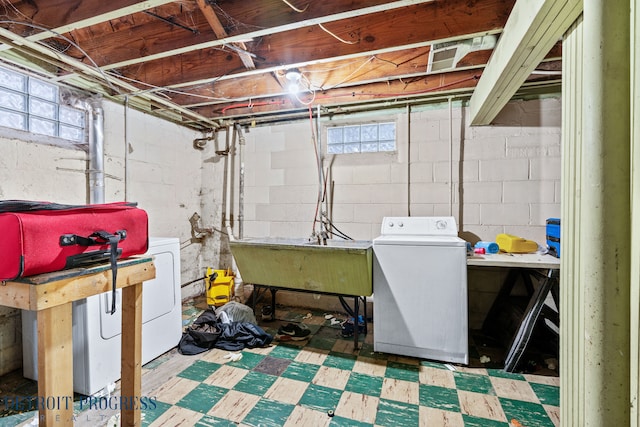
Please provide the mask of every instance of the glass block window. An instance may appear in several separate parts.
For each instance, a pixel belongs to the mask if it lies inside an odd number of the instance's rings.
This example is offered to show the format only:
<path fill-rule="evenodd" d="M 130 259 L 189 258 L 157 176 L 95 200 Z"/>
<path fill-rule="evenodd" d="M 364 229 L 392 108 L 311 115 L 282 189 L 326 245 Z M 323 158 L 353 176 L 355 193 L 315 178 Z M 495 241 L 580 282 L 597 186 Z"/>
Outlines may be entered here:
<path fill-rule="evenodd" d="M 84 111 L 60 104 L 59 91 L 58 86 L 15 71 L 0 67 L 0 126 L 27 131 L 38 134 L 60 138 L 75 142 L 85 142 L 85 135 L 86 120 Z"/>
<path fill-rule="evenodd" d="M 384 122 L 382 123 L 371 123 L 356 125 L 339 126 L 327 128 L 327 154 L 340 154 L 374 152 L 384 152 L 395 151 L 396 145 L 395 122 Z"/>

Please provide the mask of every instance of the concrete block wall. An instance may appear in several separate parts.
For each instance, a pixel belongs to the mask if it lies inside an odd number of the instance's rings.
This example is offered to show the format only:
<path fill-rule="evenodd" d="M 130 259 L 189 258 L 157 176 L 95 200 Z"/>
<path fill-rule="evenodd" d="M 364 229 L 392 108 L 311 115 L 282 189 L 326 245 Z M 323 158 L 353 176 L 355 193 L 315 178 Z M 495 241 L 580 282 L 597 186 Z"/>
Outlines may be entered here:
<path fill-rule="evenodd" d="M 126 187 L 128 200 L 137 202 L 149 214 L 149 232 L 151 236 L 179 237 L 181 245 L 182 284 L 203 275 L 204 265 L 217 263 L 219 234 L 192 243 L 189 217 L 196 211 L 202 216 L 204 226 L 220 223 L 220 212 L 210 207 L 220 199 L 222 166 L 205 161 L 213 156 L 213 145 L 201 151 L 192 148 L 193 139 L 203 136 L 196 132 L 133 110 L 127 110 L 126 129 L 124 106 L 105 101 L 103 105 L 105 117 L 105 202 L 124 201 Z M 83 204 L 88 202 L 86 171 L 87 155 L 84 151 L 39 143 L 40 139 L 27 133 L 0 129 L 0 199 L 45 200 L 71 204 Z M 22 365 L 21 323 L 19 311 L 0 307 L 0 375 L 18 368 Z M 203 287 L 200 282 L 183 289 L 183 297 L 203 293 Z M 129 152 L 125 163 L 125 151 Z"/>
<path fill-rule="evenodd" d="M 328 181 L 327 188 L 333 222 L 345 233 L 356 239 L 372 239 L 378 236 L 383 216 L 408 216 L 451 215 L 456 217 L 460 231 L 471 233 L 481 240 L 494 240 L 498 233 L 515 234 L 545 244 L 545 219 L 560 215 L 560 98 L 547 98 L 528 101 L 511 101 L 490 127 L 468 127 L 468 110 L 458 102 L 454 102 L 450 111 L 447 103 L 424 107 L 413 107 L 408 121 L 406 113 L 324 121 L 323 127 L 374 120 L 396 120 L 397 151 L 392 153 L 375 153 L 324 155 L 323 165 Z M 306 237 L 310 234 L 318 191 L 318 174 L 309 121 L 247 129 L 245 154 L 245 237 Z"/>
<path fill-rule="evenodd" d="M 323 120 L 321 140 L 326 140 L 326 126 L 358 123 L 374 120 L 396 120 L 397 151 L 390 153 L 324 155 L 323 165 L 328 181 L 327 187 L 330 218 L 340 230 L 354 239 L 371 240 L 379 235 L 383 216 L 418 216 L 451 215 L 456 218 L 461 235 L 471 241 L 494 240 L 499 233 L 514 234 L 545 245 L 546 218 L 560 216 L 560 98 L 551 98 L 510 102 L 490 127 L 469 127 L 468 109 L 460 101 L 413 108 L 358 117 Z M 245 163 L 246 167 L 244 237 L 309 237 L 312 231 L 318 188 L 318 175 L 309 121 L 249 129 L 246 135 Z M 493 275 L 484 272 L 476 275 L 479 279 L 470 284 L 470 326 L 479 328 L 502 279 L 501 272 L 495 271 L 494 280 L 486 280 Z M 319 305 L 312 297 L 298 294 L 290 297 L 293 303 Z M 334 303 L 322 301 L 330 306 Z"/>

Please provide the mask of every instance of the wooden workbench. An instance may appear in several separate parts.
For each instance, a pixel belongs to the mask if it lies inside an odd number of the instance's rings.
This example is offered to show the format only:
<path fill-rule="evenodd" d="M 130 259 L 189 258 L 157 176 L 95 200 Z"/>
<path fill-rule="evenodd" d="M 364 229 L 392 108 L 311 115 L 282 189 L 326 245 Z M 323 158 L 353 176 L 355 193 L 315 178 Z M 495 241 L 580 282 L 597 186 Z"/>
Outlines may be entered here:
<path fill-rule="evenodd" d="M 38 346 L 38 405 L 40 426 L 73 426 L 73 360 L 72 337 L 72 302 L 112 290 L 112 277 L 110 263 L 96 266 L 55 272 L 8 281 L 0 282 L 0 305 L 19 309 L 36 311 Z M 141 371 L 142 283 L 155 277 L 155 267 L 150 256 L 128 258 L 118 262 L 117 279 L 117 288 L 122 288 L 122 313 L 121 396 L 136 398 L 141 396 Z M 140 406 L 123 407 L 121 413 L 121 426 L 141 426 Z"/>

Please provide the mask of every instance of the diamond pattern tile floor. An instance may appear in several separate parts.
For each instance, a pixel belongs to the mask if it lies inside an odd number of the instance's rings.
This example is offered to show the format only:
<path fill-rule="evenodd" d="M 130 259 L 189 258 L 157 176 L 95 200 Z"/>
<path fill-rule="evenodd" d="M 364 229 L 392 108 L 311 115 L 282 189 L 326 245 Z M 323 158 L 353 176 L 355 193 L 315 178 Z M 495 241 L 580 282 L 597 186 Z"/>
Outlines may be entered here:
<path fill-rule="evenodd" d="M 143 425 L 153 427 L 182 425 L 205 426 L 294 426 L 303 425 L 326 426 L 399 426 L 507 427 L 518 424 L 529 427 L 553 427 L 559 425 L 559 377 L 548 372 L 544 376 L 527 373 L 507 373 L 489 364 L 483 365 L 474 360 L 468 367 L 373 352 L 372 330 L 362 339 L 360 350 L 354 351 L 353 340 L 341 337 L 339 325 L 331 325 L 322 312 L 309 314 L 303 309 L 277 307 L 276 321 L 259 323 L 264 330 L 274 335 L 280 325 L 296 320 L 304 322 L 314 331 L 308 340 L 297 342 L 274 342 L 271 347 L 242 350 L 242 359 L 234 361 L 224 357 L 230 352 L 216 349 L 194 356 L 184 356 L 173 350 L 143 367 L 143 394 L 153 397 L 155 403 L 143 411 Z M 10 415 L 0 418 L 0 426 L 26 425 L 34 415 L 27 413 Z M 79 413 L 77 425 L 106 425 L 113 412 L 90 418 L 89 414 Z M 198 301 L 184 308 L 185 325 L 197 318 Z"/>

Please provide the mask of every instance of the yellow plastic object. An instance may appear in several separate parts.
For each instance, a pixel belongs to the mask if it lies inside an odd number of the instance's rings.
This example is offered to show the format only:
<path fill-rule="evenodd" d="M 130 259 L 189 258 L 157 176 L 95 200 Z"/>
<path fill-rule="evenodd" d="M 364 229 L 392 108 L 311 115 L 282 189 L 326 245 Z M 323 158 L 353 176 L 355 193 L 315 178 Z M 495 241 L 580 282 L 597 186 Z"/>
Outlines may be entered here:
<path fill-rule="evenodd" d="M 496 242 L 499 246 L 501 251 L 504 251 L 510 253 L 529 253 L 537 251 L 538 247 L 537 243 L 533 241 L 524 239 L 524 238 L 512 235 L 506 234 L 498 234 L 496 237 Z"/>
<path fill-rule="evenodd" d="M 234 295 L 234 274 L 229 270 L 214 270 L 208 267 L 206 273 L 205 280 L 207 303 L 210 306 L 221 306 L 229 302 Z"/>

